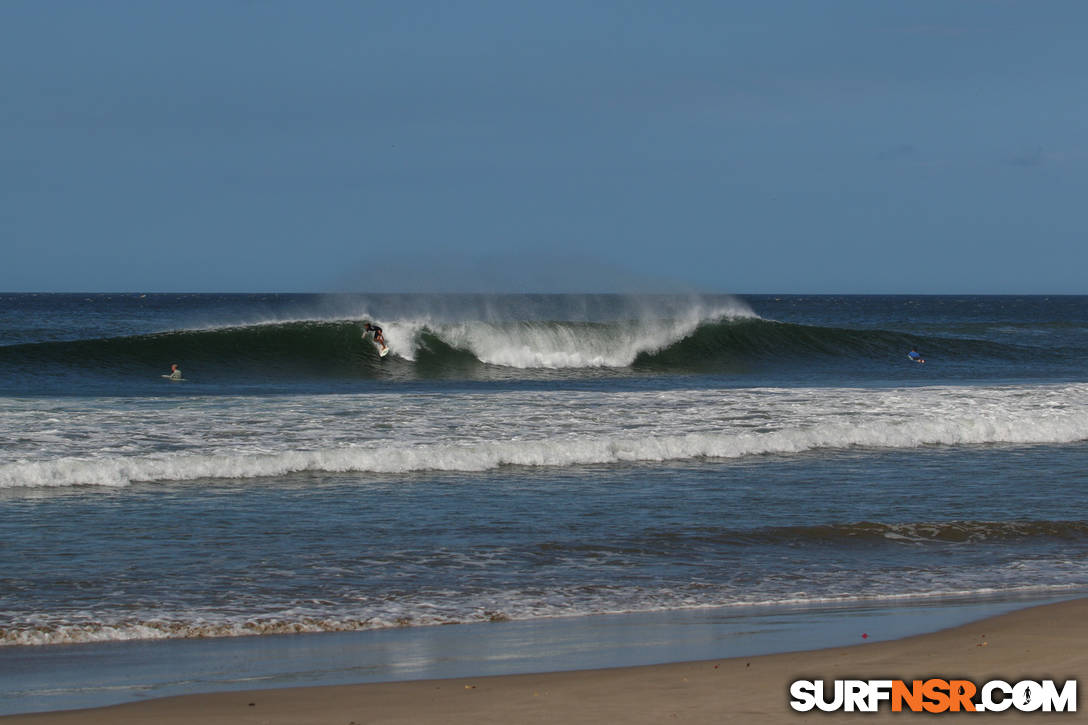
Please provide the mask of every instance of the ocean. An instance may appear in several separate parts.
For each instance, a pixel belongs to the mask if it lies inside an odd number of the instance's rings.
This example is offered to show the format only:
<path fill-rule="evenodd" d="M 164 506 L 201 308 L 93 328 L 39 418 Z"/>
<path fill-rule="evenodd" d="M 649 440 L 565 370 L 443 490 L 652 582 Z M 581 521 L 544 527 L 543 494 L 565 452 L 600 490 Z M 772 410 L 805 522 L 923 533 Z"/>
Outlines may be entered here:
<path fill-rule="evenodd" d="M 200 641 L 201 645 L 333 632 L 378 638 L 408 629 L 417 642 L 440 624 L 475 625 L 480 637 L 561 621 L 583 624 L 616 616 L 817 612 L 843 606 L 899 608 L 936 602 L 1037 600 L 1082 594 L 1088 589 L 1088 297 L 700 295 L 682 296 L 558 295 L 0 294 L 0 670 L 12 672 L 52 651 L 73 658 L 99 644 Z M 24 683 L 0 688 L 0 713 L 53 702 Z M 392 353 L 383 360 L 362 332 L 366 320 L 382 326 Z M 185 380 L 163 379 L 176 362 Z M 927 362 L 907 359 L 915 346 Z"/>

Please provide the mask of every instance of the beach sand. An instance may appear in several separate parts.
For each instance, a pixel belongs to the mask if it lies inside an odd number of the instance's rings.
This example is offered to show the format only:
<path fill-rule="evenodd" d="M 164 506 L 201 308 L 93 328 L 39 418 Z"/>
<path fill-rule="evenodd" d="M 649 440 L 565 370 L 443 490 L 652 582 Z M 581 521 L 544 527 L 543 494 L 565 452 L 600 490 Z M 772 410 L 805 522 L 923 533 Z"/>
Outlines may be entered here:
<path fill-rule="evenodd" d="M 951 629 L 905 639 L 806 652 L 628 668 L 343 686 L 292 688 L 179 696 L 103 708 L 0 717 L 1 724 L 195 723 L 362 725 L 366 723 L 719 723 L 723 722 L 772 723 L 812 718 L 821 724 L 935 716 L 889 712 L 886 703 L 880 713 L 795 713 L 789 708 L 789 684 L 795 679 L 969 679 L 979 684 L 995 678 L 1008 681 L 1052 679 L 1061 682 L 1088 674 L 1088 598 L 1024 609 Z M 971 722 L 1049 718 L 1061 722 L 1088 721 L 1081 705 L 1085 698 L 1078 692 L 1077 713 L 946 713 L 943 717 L 972 717 Z"/>

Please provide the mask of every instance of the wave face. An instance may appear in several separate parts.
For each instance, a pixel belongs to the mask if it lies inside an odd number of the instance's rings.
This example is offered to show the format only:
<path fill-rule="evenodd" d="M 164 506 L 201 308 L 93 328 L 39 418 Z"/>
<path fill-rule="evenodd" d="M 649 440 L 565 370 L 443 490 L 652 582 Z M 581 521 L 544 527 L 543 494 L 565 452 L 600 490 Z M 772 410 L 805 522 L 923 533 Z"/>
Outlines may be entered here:
<path fill-rule="evenodd" d="M 199 382 L 313 380 L 505 376 L 553 371 L 675 374 L 704 373 L 739 374 L 768 368 L 800 371 L 848 362 L 853 369 L 887 370 L 889 365 L 901 366 L 904 353 L 919 338 L 892 331 L 838 328 L 777 322 L 753 317 L 701 311 L 685 318 L 598 322 L 381 320 L 392 355 L 383 361 L 358 320 L 302 320 L 108 338 L 15 344 L 0 347 L 0 370 L 32 380 L 61 376 L 148 380 L 165 371 L 171 362 L 179 362 L 188 377 Z M 922 346 L 940 349 L 944 371 L 962 366 L 1029 365 L 1035 370 L 1049 362 L 1078 359 L 1080 351 L 1054 350 L 968 338 L 933 338 Z"/>
<path fill-rule="evenodd" d="M 260 324 L 204 330 L 185 330 L 112 338 L 19 344 L 0 348 L 0 363 L 15 367 L 62 372 L 68 369 L 82 375 L 150 376 L 169 367 L 169 362 L 181 361 L 186 369 L 214 371 L 217 376 L 235 377 L 272 376 L 365 376 L 378 358 L 374 345 L 363 339 L 361 325 L 354 322 L 318 321 L 298 321 Z"/>

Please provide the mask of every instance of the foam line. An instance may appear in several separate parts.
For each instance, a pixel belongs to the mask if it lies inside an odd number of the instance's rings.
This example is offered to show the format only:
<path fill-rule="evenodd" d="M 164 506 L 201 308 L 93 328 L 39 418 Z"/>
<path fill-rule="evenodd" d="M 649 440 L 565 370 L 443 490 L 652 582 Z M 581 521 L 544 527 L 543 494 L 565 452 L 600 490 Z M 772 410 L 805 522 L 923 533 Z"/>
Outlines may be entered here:
<path fill-rule="evenodd" d="M 303 471 L 397 473 L 424 471 L 482 471 L 510 465 L 559 467 L 575 465 L 685 460 L 701 458 L 735 458 L 768 454 L 791 455 L 815 450 L 860 447 L 879 449 L 905 449 L 938 445 L 953 446 L 991 444 L 1059 444 L 1088 440 L 1088 411 L 1074 410 L 1042 418 L 1028 412 L 987 419 L 961 415 L 944 419 L 870 420 L 863 425 L 828 423 L 801 425 L 776 431 L 714 432 L 641 436 L 599 435 L 574 439 L 500 440 L 460 444 L 430 444 L 410 445 L 373 442 L 365 446 L 258 454 L 181 454 L 87 459 L 74 457 L 32 462 L 13 462 L 0 466 L 0 488 L 88 485 L 121 486 L 140 481 L 151 481 L 275 477 Z"/>

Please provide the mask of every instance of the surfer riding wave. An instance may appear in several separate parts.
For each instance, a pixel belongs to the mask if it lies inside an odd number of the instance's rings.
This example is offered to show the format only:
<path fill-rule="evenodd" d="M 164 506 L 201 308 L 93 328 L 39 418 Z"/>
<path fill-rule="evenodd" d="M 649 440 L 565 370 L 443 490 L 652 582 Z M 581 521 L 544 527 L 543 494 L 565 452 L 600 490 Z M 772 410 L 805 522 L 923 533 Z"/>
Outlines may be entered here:
<path fill-rule="evenodd" d="M 374 325 L 368 322 L 364 323 L 364 324 L 364 338 L 367 333 L 372 333 L 374 342 L 378 344 L 381 356 L 384 356 L 388 350 L 388 346 L 385 340 L 381 326 Z"/>

